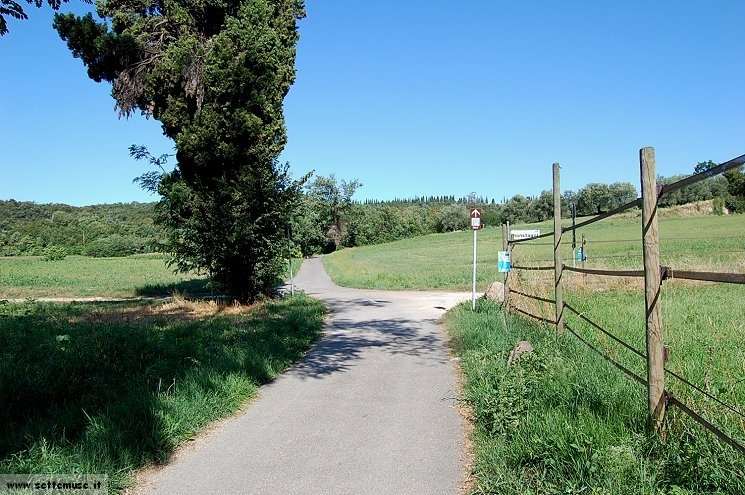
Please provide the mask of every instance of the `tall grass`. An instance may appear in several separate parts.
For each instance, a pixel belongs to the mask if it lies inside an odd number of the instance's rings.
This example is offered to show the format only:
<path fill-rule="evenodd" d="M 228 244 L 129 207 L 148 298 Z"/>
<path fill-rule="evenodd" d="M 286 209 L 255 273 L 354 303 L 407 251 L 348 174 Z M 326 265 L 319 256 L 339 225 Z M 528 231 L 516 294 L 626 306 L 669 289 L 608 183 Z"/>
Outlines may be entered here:
<path fill-rule="evenodd" d="M 476 423 L 474 472 L 477 484 L 476 493 L 523 494 L 642 494 L 745 493 L 745 458 L 704 431 L 686 421 L 671 421 L 668 442 L 663 444 L 646 434 L 646 404 L 643 390 L 637 383 L 624 379 L 617 370 L 569 334 L 557 337 L 551 328 L 502 313 L 499 306 L 480 300 L 477 313 L 461 306 L 449 314 L 447 324 L 466 377 L 465 398 L 473 409 Z M 518 340 L 529 340 L 536 349 L 512 366 L 506 364 L 508 354 Z"/>
<path fill-rule="evenodd" d="M 146 464 L 164 462 L 172 451 L 210 422 L 231 414 L 257 393 L 257 388 L 298 360 L 320 334 L 324 310 L 321 304 L 302 295 L 249 308 L 177 302 L 154 306 L 126 304 L 0 304 L 0 446 L 0 472 L 21 473 L 107 473 L 114 492 L 128 485 L 133 470 Z"/>

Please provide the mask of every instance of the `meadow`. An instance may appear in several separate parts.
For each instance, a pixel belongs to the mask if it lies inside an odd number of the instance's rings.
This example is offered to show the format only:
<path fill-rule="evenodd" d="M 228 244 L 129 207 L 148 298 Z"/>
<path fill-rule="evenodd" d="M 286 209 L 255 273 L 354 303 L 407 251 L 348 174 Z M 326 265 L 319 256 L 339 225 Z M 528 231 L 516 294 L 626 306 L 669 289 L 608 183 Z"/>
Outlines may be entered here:
<path fill-rule="evenodd" d="M 387 289 L 438 289 L 471 291 L 472 234 L 469 230 L 438 234 L 434 234 L 376 245 L 347 248 L 324 257 L 324 264 L 331 277 L 340 285 L 352 287 Z M 745 268 L 745 215 L 719 216 L 663 217 L 660 221 L 662 263 L 695 266 L 702 261 L 707 266 L 737 267 Z M 612 266 L 641 268 L 641 228 L 638 216 L 624 215 L 593 224 L 577 233 L 578 244 L 583 233 L 587 241 L 588 267 Z M 479 290 L 485 290 L 489 283 L 503 278 L 496 270 L 497 252 L 502 249 L 501 229 L 487 226 L 478 233 L 477 279 Z M 517 246 L 513 254 L 515 264 L 522 262 L 548 262 L 552 261 L 551 238 L 545 238 Z M 572 260 L 571 235 L 565 233 L 562 244 L 562 256 L 567 264 Z M 513 229 L 538 228 L 543 232 L 553 230 L 547 221 L 539 224 L 517 225 Z"/>
<path fill-rule="evenodd" d="M 208 296 L 217 295 L 204 276 L 194 273 L 176 273 L 166 263 L 166 256 L 159 254 L 148 254 L 123 257 L 99 258 L 80 256 L 68 256 L 61 260 L 49 261 L 40 256 L 0 257 L 0 299 L 97 297 L 108 298 L 159 297 L 170 296 L 175 293 L 191 296 Z M 300 260 L 293 260 L 294 273 L 299 268 Z"/>
<path fill-rule="evenodd" d="M 212 422 L 235 413 L 257 393 L 259 385 L 268 382 L 301 357 L 320 335 L 325 308 L 317 301 L 300 295 L 250 306 L 224 305 L 205 301 L 197 302 L 176 298 L 166 302 L 124 302 L 55 304 L 34 302 L 0 304 L 0 424 L 0 473 L 107 473 L 111 492 L 118 492 L 130 485 L 134 469 L 165 462 L 173 451 Z"/>
<path fill-rule="evenodd" d="M 645 444 L 645 392 L 568 332 L 557 340 L 554 329 L 514 314 L 506 316 L 484 301 L 476 314 L 461 308 L 450 314 L 449 327 L 464 361 L 467 399 L 476 410 L 479 489 L 486 493 L 577 493 L 596 488 L 604 493 L 742 493 L 745 471 L 742 456 L 673 408 L 668 415 L 669 443 L 663 447 Z M 664 341 L 668 348 L 667 368 L 742 412 L 745 406 L 745 290 L 744 286 L 673 280 L 664 282 L 661 300 Z M 325 258 L 326 268 L 338 284 L 359 287 L 470 290 L 472 232 L 456 232 L 340 251 Z M 662 264 L 679 268 L 745 273 L 745 216 L 676 216 L 667 211 L 660 220 Z M 622 277 L 610 278 L 564 272 L 565 300 L 581 313 L 643 353 L 645 349 L 643 280 Z M 587 268 L 642 268 L 640 218 L 634 212 L 600 222 L 578 231 L 577 240 L 586 237 Z M 745 419 L 669 375 L 665 387 L 731 436 L 745 444 Z M 646 376 L 645 361 L 568 311 L 566 323 L 584 339 L 641 376 Z M 496 253 L 502 246 L 500 230 L 492 228 L 479 232 L 479 290 L 504 277 L 496 272 Z M 553 298 L 553 271 L 514 271 L 510 275 L 510 287 L 526 293 Z M 552 265 L 551 237 L 515 245 L 512 263 L 523 266 Z M 539 349 L 535 370 L 514 372 L 505 368 L 506 355 L 517 340 L 528 339 Z M 511 306 L 553 320 L 554 306 L 511 293 Z M 567 265 L 572 265 L 571 233 L 563 235 L 562 258 Z M 615 469 L 624 471 L 603 481 L 599 474 Z M 551 230 L 545 223 L 523 227 Z M 513 428 L 525 438 L 512 438 Z"/>

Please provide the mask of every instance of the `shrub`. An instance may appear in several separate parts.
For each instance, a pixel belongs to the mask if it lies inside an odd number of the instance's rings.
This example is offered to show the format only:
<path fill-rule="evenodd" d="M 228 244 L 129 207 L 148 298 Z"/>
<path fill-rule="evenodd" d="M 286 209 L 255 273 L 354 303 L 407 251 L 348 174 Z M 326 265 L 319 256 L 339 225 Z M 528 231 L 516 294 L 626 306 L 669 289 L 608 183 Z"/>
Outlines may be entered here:
<path fill-rule="evenodd" d="M 469 218 L 467 210 L 464 205 L 450 205 L 445 207 L 441 210 L 438 225 L 438 232 L 448 232 L 462 230 L 468 226 Z"/>
<path fill-rule="evenodd" d="M 94 257 L 118 257 L 141 253 L 146 251 L 146 240 L 130 236 L 123 236 L 115 234 L 109 236 L 96 239 L 85 246 L 83 254 Z"/>
<path fill-rule="evenodd" d="M 44 249 L 43 255 L 45 261 L 58 261 L 63 260 L 67 255 L 67 250 L 63 247 L 54 245 L 50 245 Z"/>

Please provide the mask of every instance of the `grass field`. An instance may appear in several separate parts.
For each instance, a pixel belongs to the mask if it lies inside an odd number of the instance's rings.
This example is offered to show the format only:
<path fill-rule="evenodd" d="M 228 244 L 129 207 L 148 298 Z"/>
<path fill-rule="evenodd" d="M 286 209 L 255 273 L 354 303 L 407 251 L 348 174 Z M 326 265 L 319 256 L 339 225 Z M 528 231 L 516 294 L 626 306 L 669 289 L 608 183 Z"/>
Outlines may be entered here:
<path fill-rule="evenodd" d="M 497 304 L 480 300 L 476 313 L 465 304 L 448 314 L 447 324 L 466 377 L 465 396 L 474 413 L 475 494 L 600 494 L 604 495 L 689 494 L 717 493 L 734 495 L 745 493 L 745 458 L 703 431 L 683 422 L 673 410 L 670 439 L 664 444 L 646 435 L 644 391 L 636 384 L 609 370 L 606 362 L 589 351 L 570 334 L 557 337 L 553 331 L 533 322 L 512 315 L 505 317 Z M 508 354 L 518 340 L 528 339 L 536 349 L 512 366 L 506 364 Z"/>
<path fill-rule="evenodd" d="M 166 265 L 164 256 L 155 254 L 115 258 L 95 258 L 79 256 L 69 256 L 59 261 L 46 261 L 41 257 L 0 257 L 0 299 L 55 297 L 105 297 L 120 298 L 144 296 L 169 296 L 175 292 L 194 296 L 199 295 L 209 295 L 214 294 L 205 278 L 195 274 L 178 274 Z M 300 264 L 299 260 L 293 260 L 295 273 Z"/>
<path fill-rule="evenodd" d="M 472 232 L 467 232 L 440 233 L 383 244 L 344 249 L 323 258 L 325 266 L 334 280 L 341 285 L 350 287 L 392 289 L 445 289 L 470 291 L 472 259 Z M 726 216 L 676 217 L 662 218 L 660 222 L 662 263 L 690 266 L 704 261 L 707 266 L 735 266 L 745 269 L 745 215 Z M 618 266 L 641 267 L 641 233 L 640 220 L 627 215 L 594 224 L 578 232 L 578 243 L 583 232 L 587 240 L 588 266 Z M 502 247 L 501 232 L 499 228 L 486 228 L 478 233 L 478 284 L 482 291 L 489 282 L 502 279 L 496 268 L 497 253 Z M 546 238 L 517 246 L 514 252 L 514 263 L 552 260 L 551 239 Z M 571 235 L 565 234 L 562 245 L 564 259 L 571 260 Z M 544 232 L 552 230 L 547 223 L 513 228 L 540 228 Z"/>
<path fill-rule="evenodd" d="M 301 357 L 320 334 L 324 310 L 320 303 L 302 295 L 248 307 L 176 300 L 166 303 L 144 304 L 140 302 L 52 304 L 46 303 L 0 304 L 0 455 L 0 473 L 99 473 L 109 475 L 109 486 L 116 492 L 130 484 L 133 469 L 165 461 L 173 450 L 211 422 L 232 414 L 256 394 L 259 385 L 271 379 Z"/>
<path fill-rule="evenodd" d="M 682 446 L 673 448 L 670 453 L 642 456 L 639 445 L 628 443 L 643 429 L 645 400 L 642 388 L 626 379 L 621 373 L 568 334 L 561 340 L 574 339 L 574 344 L 561 343 L 555 357 L 566 370 L 578 370 L 596 375 L 582 378 L 571 372 L 578 384 L 595 381 L 603 383 L 620 412 L 603 409 L 611 428 L 629 427 L 624 442 L 633 447 L 628 454 L 652 464 L 631 466 L 636 474 L 622 477 L 630 484 L 611 487 L 593 481 L 582 465 L 570 463 L 568 453 L 549 449 L 542 459 L 523 459 L 511 467 L 515 483 L 546 475 L 549 485 L 514 493 L 552 493 L 551 483 L 560 483 L 560 493 L 581 493 L 580 487 L 603 486 L 601 493 L 654 493 L 659 487 L 689 486 L 694 493 L 734 493 L 742 493 L 742 485 L 732 484 L 733 476 L 743 480 L 742 464 L 735 470 L 723 467 L 737 462 L 741 455 L 719 443 L 713 436 L 674 409 L 668 416 L 672 445 L 688 445 L 690 449 L 681 453 Z M 664 283 L 661 299 L 665 342 L 669 350 L 668 368 L 740 410 L 745 410 L 745 286 L 671 280 Z M 324 258 L 328 271 L 338 284 L 356 287 L 469 290 L 472 233 L 460 232 L 415 238 L 382 245 L 344 250 Z M 677 268 L 745 273 L 745 215 L 726 216 L 664 217 L 660 220 L 662 263 Z M 645 349 L 644 302 L 642 279 L 595 277 L 564 272 L 565 300 L 585 315 L 644 353 Z M 631 214 L 597 223 L 581 231 L 587 239 L 588 268 L 600 267 L 641 269 L 640 219 Z M 574 435 L 584 435 L 589 450 L 613 444 L 592 432 L 599 427 L 591 421 L 575 427 L 567 419 L 578 413 L 572 401 L 595 401 L 600 393 L 597 383 L 585 393 L 582 387 L 550 374 L 562 387 L 576 387 L 559 395 L 548 380 L 532 385 L 543 398 L 559 401 L 551 414 Z M 666 387 L 729 434 L 745 444 L 745 420 L 668 375 Z M 499 341 L 495 357 L 487 357 L 490 351 L 481 349 L 480 360 L 471 364 L 468 380 L 481 379 L 496 363 L 503 362 L 507 346 L 517 338 L 530 338 L 548 346 L 544 335 L 553 335 L 552 328 L 537 330 L 535 325 L 517 318 L 508 341 Z M 566 321 L 582 337 L 639 374 L 646 377 L 644 361 L 569 312 Z M 496 255 L 502 244 L 498 229 L 486 229 L 479 234 L 479 284 L 482 291 L 491 281 L 503 279 L 496 271 Z M 451 326 L 456 336 L 504 331 L 499 325 L 502 317 L 492 310 L 481 316 L 459 311 Z M 553 298 L 553 272 L 512 271 L 510 285 L 520 291 Z M 512 253 L 514 265 L 553 265 L 550 238 L 517 245 Z M 531 402 L 516 418 L 535 418 L 524 430 L 534 436 L 533 423 L 550 430 L 543 402 Z M 513 294 L 510 301 L 513 306 L 553 320 L 553 306 Z M 478 465 L 487 492 L 499 484 L 505 472 Z M 489 455 L 490 462 L 496 462 L 497 455 L 521 455 L 520 444 L 507 442 Z M 561 253 L 567 264 L 571 263 L 571 235 L 565 235 Z M 497 403 L 504 400 L 497 386 L 480 400 Z M 565 479 L 577 481 L 575 489 L 549 473 L 560 465 Z M 476 443 L 489 451 L 496 436 Z M 719 483 L 704 472 L 710 468 L 722 479 Z M 483 416 L 476 415 L 479 428 L 488 427 Z M 691 481 L 695 476 L 709 480 L 700 484 Z M 541 224 L 542 231 L 550 230 L 549 224 Z M 488 337 L 475 335 L 477 343 Z"/>

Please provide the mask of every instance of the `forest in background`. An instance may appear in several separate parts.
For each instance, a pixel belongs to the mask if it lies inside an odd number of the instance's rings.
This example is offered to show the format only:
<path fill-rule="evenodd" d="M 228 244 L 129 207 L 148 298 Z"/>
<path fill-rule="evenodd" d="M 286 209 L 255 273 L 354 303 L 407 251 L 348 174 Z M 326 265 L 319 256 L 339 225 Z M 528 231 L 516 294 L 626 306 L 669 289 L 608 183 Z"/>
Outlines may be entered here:
<path fill-rule="evenodd" d="M 461 230 L 468 227 L 468 205 L 475 205 L 482 209 L 482 220 L 485 225 L 499 225 L 505 222 L 518 223 L 539 222 L 551 217 L 553 205 L 551 191 L 544 191 L 535 196 L 518 195 L 498 201 L 493 198 L 444 196 L 428 196 L 382 201 L 373 200 L 355 201 L 354 194 L 363 185 L 358 181 L 338 180 L 334 177 L 315 176 L 305 187 L 291 223 L 294 255 L 307 255 L 333 251 L 339 248 L 373 244 L 433 233 Z M 68 255 L 83 255 L 97 257 L 112 257 L 165 251 L 165 232 L 154 221 L 155 203 L 119 203 L 77 207 L 61 204 L 44 204 L 6 200 L 0 202 L 0 256 L 37 255 L 54 259 Z M 742 172 L 726 178 L 722 176 L 711 178 L 666 197 L 661 206 L 672 206 L 714 199 L 714 213 L 723 213 L 725 208 L 732 212 L 742 212 L 745 201 L 736 193 L 741 186 Z M 563 194 L 564 215 L 569 215 L 570 204 L 576 204 L 578 216 L 591 215 L 614 208 L 637 197 L 638 192 L 633 184 L 620 182 L 611 184 L 590 184 L 576 191 L 568 191 Z M 662 183 L 674 181 L 682 176 L 661 178 Z"/>

